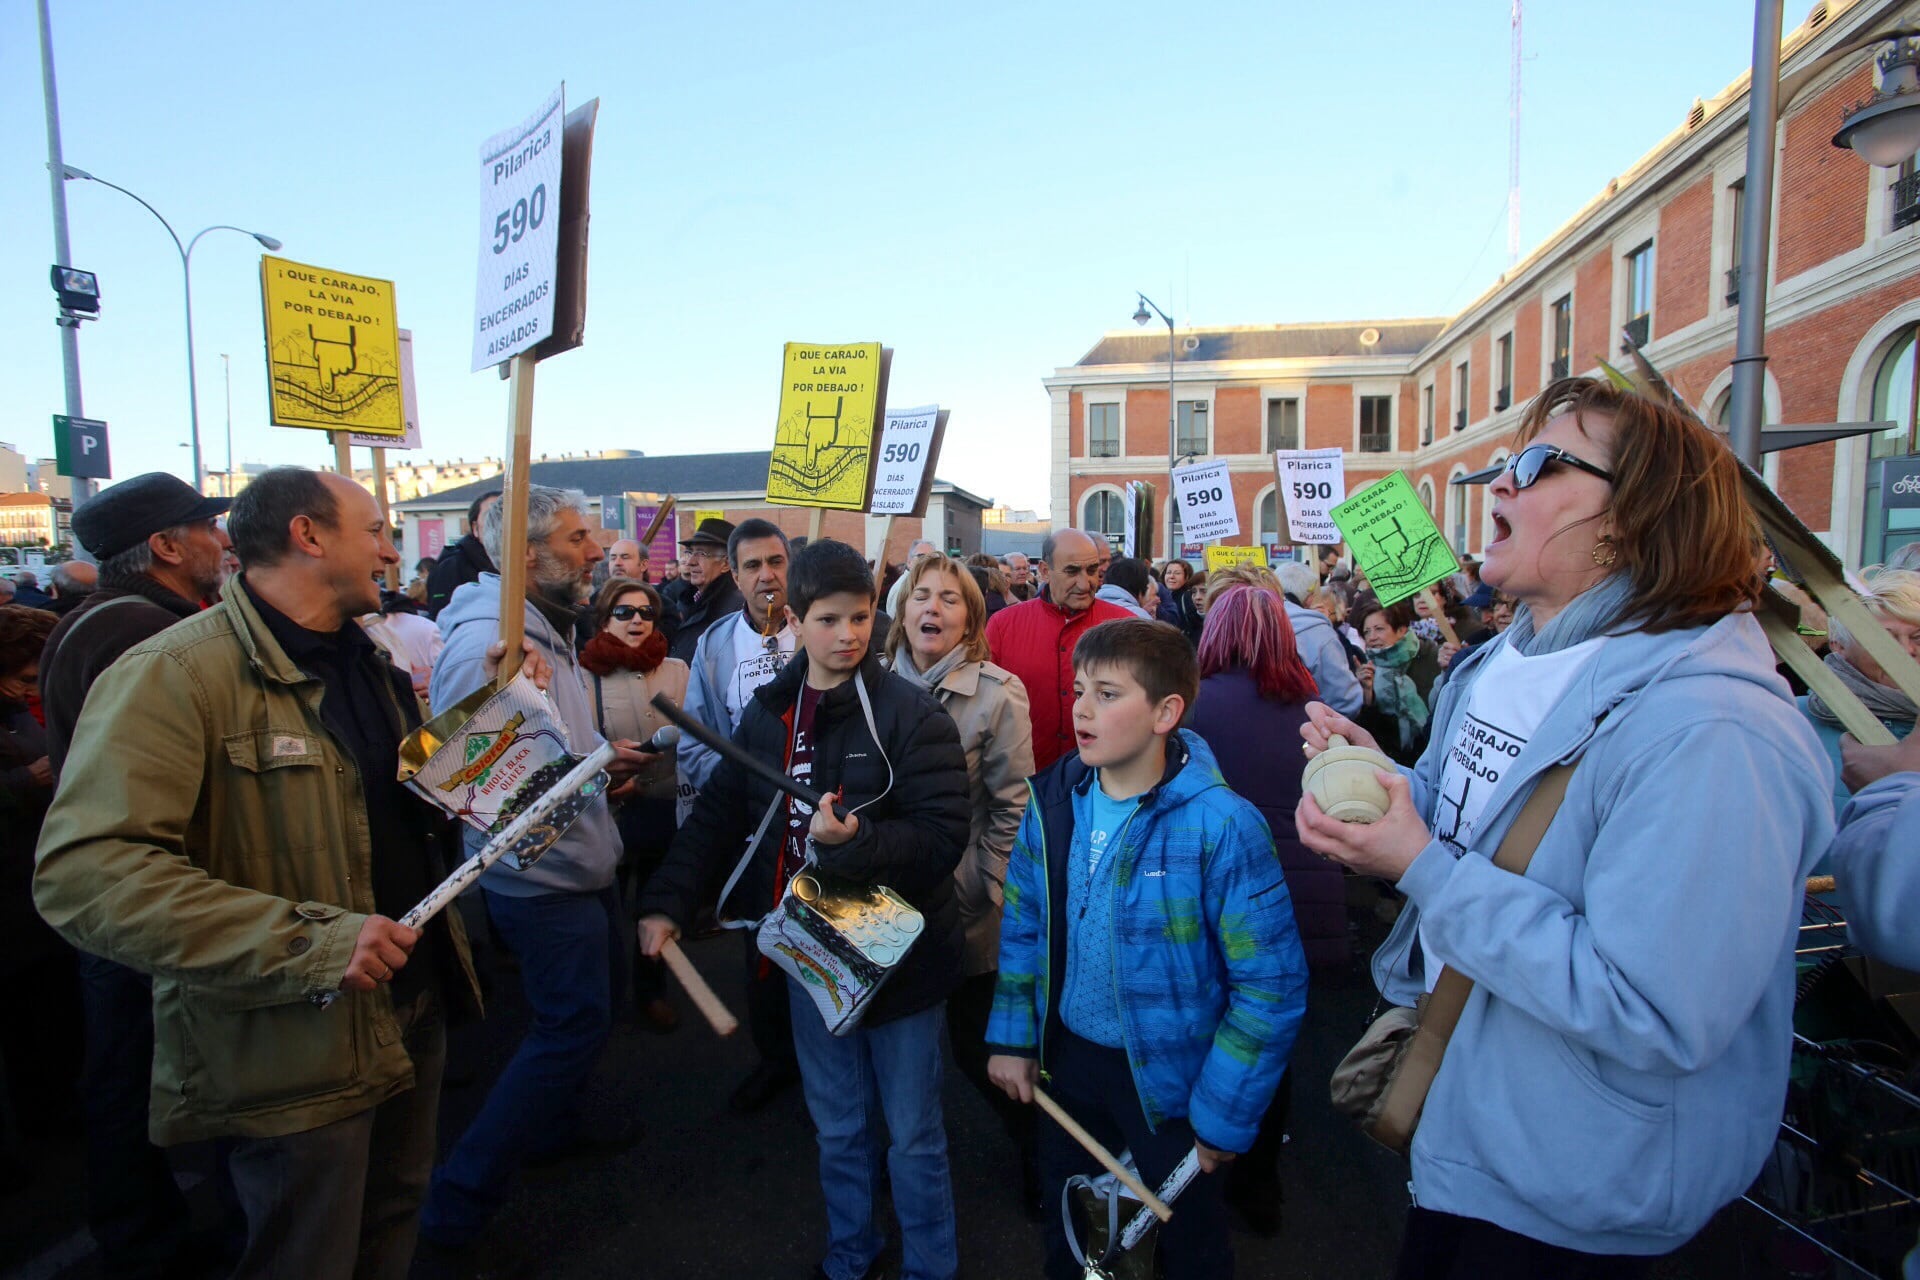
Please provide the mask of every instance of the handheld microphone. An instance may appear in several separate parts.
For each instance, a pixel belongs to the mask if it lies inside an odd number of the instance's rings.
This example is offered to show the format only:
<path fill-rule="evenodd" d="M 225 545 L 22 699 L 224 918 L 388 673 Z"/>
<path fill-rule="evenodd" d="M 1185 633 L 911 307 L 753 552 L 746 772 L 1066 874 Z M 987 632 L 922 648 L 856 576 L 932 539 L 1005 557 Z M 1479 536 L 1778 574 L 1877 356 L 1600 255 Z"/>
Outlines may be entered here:
<path fill-rule="evenodd" d="M 682 736 L 679 727 L 669 724 L 662 727 L 645 743 L 643 749 L 650 752 L 660 753 L 674 749 Z"/>

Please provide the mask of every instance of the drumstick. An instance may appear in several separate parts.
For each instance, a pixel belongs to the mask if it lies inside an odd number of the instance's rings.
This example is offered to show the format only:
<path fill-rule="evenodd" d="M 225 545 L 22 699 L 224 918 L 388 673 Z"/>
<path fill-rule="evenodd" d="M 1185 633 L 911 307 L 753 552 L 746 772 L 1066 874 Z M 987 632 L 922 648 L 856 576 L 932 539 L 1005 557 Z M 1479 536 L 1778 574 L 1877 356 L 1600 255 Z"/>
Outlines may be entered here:
<path fill-rule="evenodd" d="M 576 763 L 565 775 L 518 814 L 478 852 L 466 859 L 397 922 L 418 931 L 476 882 L 482 875 L 549 818 L 553 811 L 595 779 L 617 756 L 612 744 L 603 742 L 592 754 Z M 311 994 L 308 998 L 317 1008 L 327 1009 L 342 993 L 339 989 Z"/>
<path fill-rule="evenodd" d="M 1122 1183 L 1163 1223 L 1171 1219 L 1172 1209 L 1148 1188 L 1042 1090 L 1036 1086 L 1032 1091 L 1035 1102 L 1089 1153 Z"/>
<path fill-rule="evenodd" d="M 699 742 L 724 758 L 729 759 L 757 778 L 814 809 L 830 804 L 831 814 L 844 823 L 848 818 L 848 811 L 837 802 L 838 796 L 825 796 L 717 734 L 673 703 L 665 693 L 654 695 L 650 704 L 657 712 Z"/>
<path fill-rule="evenodd" d="M 723 1038 L 738 1030 L 739 1022 L 700 974 L 675 941 L 669 938 L 661 947 L 660 955 L 717 1034 Z"/>

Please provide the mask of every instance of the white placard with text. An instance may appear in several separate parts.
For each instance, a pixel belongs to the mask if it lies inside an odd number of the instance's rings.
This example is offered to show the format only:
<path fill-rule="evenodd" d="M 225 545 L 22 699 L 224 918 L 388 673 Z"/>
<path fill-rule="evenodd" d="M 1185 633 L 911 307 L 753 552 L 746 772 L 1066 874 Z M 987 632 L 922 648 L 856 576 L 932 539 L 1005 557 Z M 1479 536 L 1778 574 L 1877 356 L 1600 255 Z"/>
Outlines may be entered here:
<path fill-rule="evenodd" d="M 881 438 L 881 456 L 877 461 L 870 513 L 877 515 L 912 515 L 923 479 L 932 458 L 933 444 L 939 409 L 936 404 L 906 409 L 887 411 Z"/>
<path fill-rule="evenodd" d="M 559 240 L 563 139 L 565 115 L 563 84 L 540 109 L 520 125 L 491 137 L 480 150 L 481 213 L 472 368 L 475 372 L 498 364 L 544 340 L 551 333 Z"/>
<path fill-rule="evenodd" d="M 1341 542 L 1341 534 L 1329 515 L 1331 508 L 1346 500 L 1343 451 L 1337 447 L 1311 450 L 1280 450 L 1275 452 L 1276 481 L 1287 520 L 1291 540 L 1296 544 L 1331 545 Z"/>
<path fill-rule="evenodd" d="M 397 333 L 401 370 L 403 417 L 407 432 L 401 437 L 353 434 L 350 441 L 354 445 L 398 451 L 420 449 L 421 442 L 413 364 L 411 330 L 401 329 Z"/>
<path fill-rule="evenodd" d="M 1237 516 L 1228 464 L 1217 461 L 1193 464 L 1172 471 L 1175 497 L 1179 505 L 1180 520 L 1184 538 L 1203 542 L 1238 535 L 1241 531 Z"/>

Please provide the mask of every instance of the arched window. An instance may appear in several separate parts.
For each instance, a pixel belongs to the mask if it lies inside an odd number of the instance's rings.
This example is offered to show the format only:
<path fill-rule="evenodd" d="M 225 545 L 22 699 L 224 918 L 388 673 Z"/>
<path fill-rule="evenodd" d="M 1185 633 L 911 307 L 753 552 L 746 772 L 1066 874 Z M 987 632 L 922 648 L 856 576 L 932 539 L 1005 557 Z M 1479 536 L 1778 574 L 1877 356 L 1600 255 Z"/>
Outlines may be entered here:
<path fill-rule="evenodd" d="M 1124 500 L 1118 492 L 1102 489 L 1089 494 L 1084 502 L 1082 527 L 1087 531 L 1116 538 L 1124 534 L 1125 528 Z"/>
<path fill-rule="evenodd" d="M 1468 517 L 1468 508 L 1466 486 L 1452 482 L 1456 477 L 1466 473 L 1461 469 L 1457 469 L 1450 477 L 1446 490 L 1446 534 L 1451 545 L 1457 554 L 1465 554 Z"/>
<path fill-rule="evenodd" d="M 1862 554 L 1862 563 L 1882 561 L 1889 552 L 1920 537 L 1920 508 L 1883 508 L 1879 460 L 1916 453 L 1915 427 L 1917 394 L 1920 390 L 1916 383 L 1916 337 L 1920 335 L 1920 327 L 1910 327 L 1893 341 L 1882 356 L 1873 381 L 1871 419 L 1891 422 L 1895 425 L 1870 437 L 1870 461 L 1867 466 Z"/>
<path fill-rule="evenodd" d="M 1494 499 L 1490 491 L 1490 483 L 1474 487 L 1479 488 L 1481 511 L 1479 545 L 1482 555 L 1487 544 L 1495 538 L 1495 531 L 1492 521 L 1492 510 Z M 1510 454 L 1509 450 L 1502 448 L 1495 451 L 1489 461 L 1489 465 L 1504 466 Z"/>
<path fill-rule="evenodd" d="M 1915 330 L 1910 330 L 1895 341 L 1883 358 L 1875 377 L 1873 393 L 1872 418 L 1877 421 L 1891 420 L 1895 426 L 1872 436 L 1871 455 L 1875 459 L 1907 454 L 1913 437 L 1915 389 Z"/>
<path fill-rule="evenodd" d="M 1181 547 L 1184 537 L 1184 530 L 1179 503 L 1170 497 L 1166 504 L 1167 520 L 1167 558 L 1179 558 L 1181 554 Z"/>
<path fill-rule="evenodd" d="M 1429 478 L 1423 478 L 1419 485 L 1419 496 L 1423 506 L 1429 515 L 1437 517 L 1435 502 L 1433 481 Z"/>
<path fill-rule="evenodd" d="M 1257 504 L 1254 544 L 1263 546 L 1270 542 L 1285 542 L 1289 540 L 1280 523 L 1276 490 L 1270 488 Z"/>

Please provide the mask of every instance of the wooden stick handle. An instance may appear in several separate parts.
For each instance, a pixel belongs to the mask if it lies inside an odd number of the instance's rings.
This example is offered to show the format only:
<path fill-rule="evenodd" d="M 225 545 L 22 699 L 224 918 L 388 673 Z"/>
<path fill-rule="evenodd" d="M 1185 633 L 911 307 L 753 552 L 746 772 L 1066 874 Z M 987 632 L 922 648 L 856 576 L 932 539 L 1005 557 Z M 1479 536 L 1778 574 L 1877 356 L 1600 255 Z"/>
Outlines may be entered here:
<path fill-rule="evenodd" d="M 1089 1153 L 1124 1185 L 1163 1223 L 1171 1219 L 1172 1209 L 1149 1189 L 1038 1086 L 1033 1089 L 1034 1101 Z"/>
<path fill-rule="evenodd" d="M 1459 644 L 1461 640 L 1447 615 L 1444 599 L 1435 587 L 1430 587 L 1425 590 L 1431 602 L 1436 623 L 1446 641 L 1452 644 Z"/>
<path fill-rule="evenodd" d="M 1824 894 L 1836 892 L 1836 884 L 1835 877 L 1827 875 L 1821 876 L 1809 877 L 1806 882 L 1805 892 L 1809 894 Z"/>
<path fill-rule="evenodd" d="M 661 948 L 661 956 L 694 1003 L 720 1037 L 727 1037 L 738 1029 L 739 1022 L 700 974 L 675 941 L 669 939 Z"/>
<path fill-rule="evenodd" d="M 529 351 L 510 360 L 509 393 L 510 407 L 506 465 L 502 498 L 503 532 L 501 561 L 497 566 L 501 582 L 500 637 L 506 647 L 499 670 L 498 685 L 505 688 L 522 664 L 526 601 L 526 553 L 528 541 L 528 495 L 531 458 L 531 425 L 536 357 Z"/>

